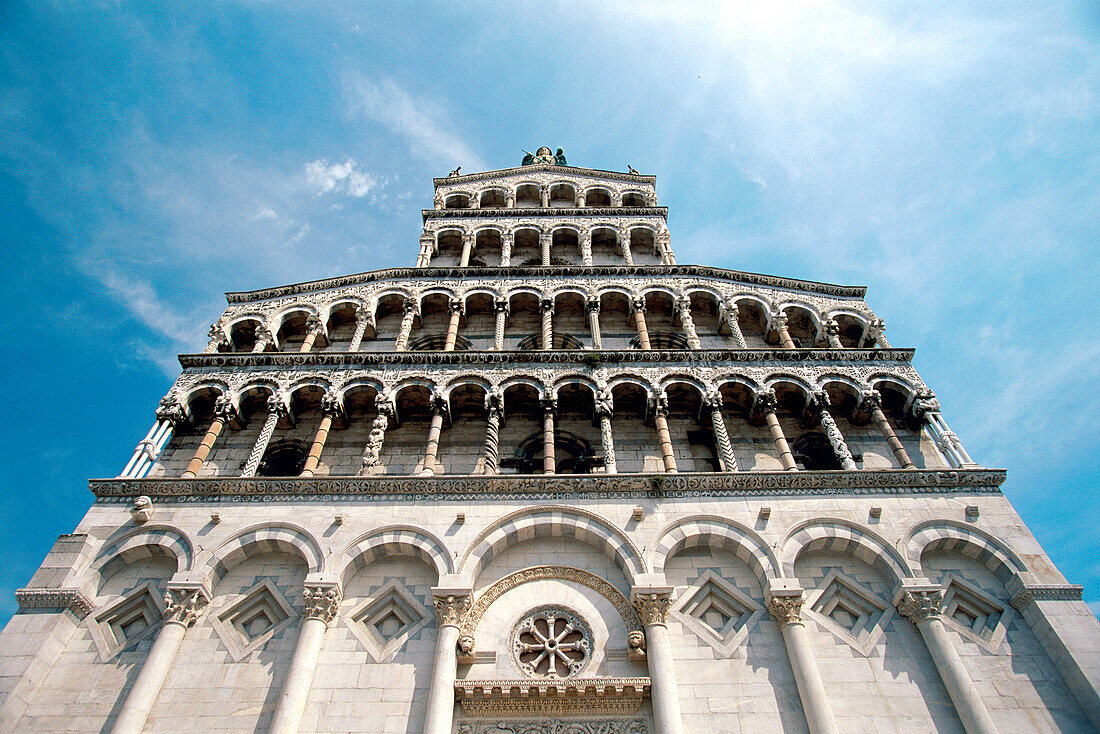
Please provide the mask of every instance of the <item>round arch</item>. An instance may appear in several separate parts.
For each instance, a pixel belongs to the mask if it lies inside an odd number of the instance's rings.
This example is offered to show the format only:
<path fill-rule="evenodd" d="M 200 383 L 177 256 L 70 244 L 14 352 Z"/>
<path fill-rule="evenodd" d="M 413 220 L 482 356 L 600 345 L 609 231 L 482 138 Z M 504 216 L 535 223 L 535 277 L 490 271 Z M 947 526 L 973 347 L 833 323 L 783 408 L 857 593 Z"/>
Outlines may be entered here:
<path fill-rule="evenodd" d="M 410 555 L 418 558 L 434 569 L 439 577 L 453 573 L 452 556 L 441 539 L 424 530 L 404 525 L 391 525 L 368 532 L 351 542 L 340 553 L 329 559 L 329 569 L 341 579 L 341 583 L 346 584 L 356 573 L 375 561 L 388 556 Z"/>
<path fill-rule="evenodd" d="M 663 574 L 668 560 L 677 553 L 687 548 L 704 546 L 729 550 L 752 569 L 763 587 L 767 586 L 768 581 L 781 575 L 779 563 L 765 541 L 747 527 L 728 519 L 706 515 L 698 515 L 679 519 L 660 533 L 653 552 L 653 573 Z"/>
<path fill-rule="evenodd" d="M 270 523 L 247 529 L 217 547 L 202 567 L 202 577 L 214 586 L 235 566 L 247 559 L 272 552 L 286 552 L 300 557 L 306 564 L 309 573 L 320 571 L 323 556 L 320 544 L 314 536 L 305 530 L 287 523 Z"/>
<path fill-rule="evenodd" d="M 820 550 L 828 550 L 851 555 L 878 570 L 890 582 L 897 585 L 913 575 L 907 561 L 881 537 L 869 530 L 849 521 L 832 518 L 809 520 L 796 526 L 787 535 L 781 546 L 782 567 L 785 575 L 793 578 L 796 560 L 804 553 Z"/>
<path fill-rule="evenodd" d="M 922 569 L 922 558 L 925 553 L 935 550 L 956 552 L 973 559 L 988 568 L 1004 584 L 1018 573 L 1028 571 L 1022 560 L 1006 543 L 975 527 L 949 520 L 931 520 L 917 525 L 910 532 L 905 543 L 906 556 L 913 569 Z"/>
<path fill-rule="evenodd" d="M 99 576 L 100 581 L 105 580 L 133 562 L 158 555 L 175 558 L 178 572 L 190 570 L 194 555 L 193 544 L 183 531 L 169 526 L 148 524 L 110 541 L 95 555 L 88 568 Z"/>

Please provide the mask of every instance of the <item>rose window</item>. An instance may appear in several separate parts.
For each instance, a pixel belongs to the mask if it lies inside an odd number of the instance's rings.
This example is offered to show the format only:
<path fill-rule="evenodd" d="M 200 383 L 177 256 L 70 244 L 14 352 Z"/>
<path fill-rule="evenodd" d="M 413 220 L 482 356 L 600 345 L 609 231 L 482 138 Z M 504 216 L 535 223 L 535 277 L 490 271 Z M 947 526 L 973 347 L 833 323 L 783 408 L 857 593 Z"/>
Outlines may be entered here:
<path fill-rule="evenodd" d="M 574 614 L 559 608 L 549 607 L 539 610 L 523 618 L 517 625 L 513 634 L 513 657 L 524 674 L 532 677 L 565 678 L 575 675 L 585 668 L 591 657 L 591 634 L 587 626 Z"/>

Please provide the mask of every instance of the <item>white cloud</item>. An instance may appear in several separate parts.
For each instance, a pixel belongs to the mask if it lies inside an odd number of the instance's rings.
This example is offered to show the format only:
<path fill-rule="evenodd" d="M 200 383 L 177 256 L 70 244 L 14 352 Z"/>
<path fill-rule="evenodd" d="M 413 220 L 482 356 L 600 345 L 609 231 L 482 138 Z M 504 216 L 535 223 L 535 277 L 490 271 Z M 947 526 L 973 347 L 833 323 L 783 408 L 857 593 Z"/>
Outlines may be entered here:
<path fill-rule="evenodd" d="M 354 198 L 360 198 L 383 186 L 385 182 L 380 180 L 376 175 L 358 168 L 356 162 L 350 158 L 341 163 L 330 163 L 323 157 L 306 164 L 304 169 L 308 185 L 317 197 L 329 193 L 343 193 Z"/>
<path fill-rule="evenodd" d="M 352 111 L 380 124 L 391 132 L 405 139 L 412 153 L 426 161 L 447 166 L 460 165 L 469 170 L 486 170 L 486 164 L 458 134 L 454 132 L 446 121 L 455 117 L 434 101 L 413 96 L 391 80 L 385 79 L 376 82 L 358 74 L 351 77 L 347 83 L 352 104 Z"/>

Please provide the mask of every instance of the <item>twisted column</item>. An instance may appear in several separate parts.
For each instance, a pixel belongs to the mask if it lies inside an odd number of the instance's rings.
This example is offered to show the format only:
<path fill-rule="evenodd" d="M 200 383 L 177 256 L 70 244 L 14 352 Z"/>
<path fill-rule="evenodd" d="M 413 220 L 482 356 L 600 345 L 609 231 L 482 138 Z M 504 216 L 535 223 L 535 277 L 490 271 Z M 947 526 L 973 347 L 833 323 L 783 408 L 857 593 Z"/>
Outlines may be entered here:
<path fill-rule="evenodd" d="M 697 334 L 691 313 L 691 305 L 690 298 L 683 297 L 678 300 L 679 313 L 682 325 L 689 347 L 694 350 L 701 349 L 701 344 Z"/>
<path fill-rule="evenodd" d="M 914 623 L 921 635 L 967 733 L 972 734 L 996 734 L 996 729 L 990 716 L 943 624 L 942 617 L 942 591 L 938 586 L 920 583 L 904 582 L 896 602 L 900 613 Z"/>
<path fill-rule="evenodd" d="M 302 353 L 310 352 L 320 336 L 324 334 L 324 326 L 319 317 L 315 315 L 311 314 L 306 321 L 307 334 L 299 350 Z"/>
<path fill-rule="evenodd" d="M 881 395 L 878 391 L 873 390 L 863 393 L 859 411 L 868 413 L 891 449 L 900 467 L 904 469 L 916 469 L 914 465 L 887 419 L 881 408 Z"/>
<path fill-rule="evenodd" d="M 554 398 L 545 398 L 541 401 L 543 412 L 543 433 L 544 453 L 543 474 L 555 474 L 556 470 L 555 447 L 555 418 L 557 402 Z"/>
<path fill-rule="evenodd" d="M 364 304 L 356 307 L 356 328 L 348 348 L 349 353 L 359 351 L 367 329 L 369 327 L 375 332 L 373 315 Z"/>
<path fill-rule="evenodd" d="M 468 232 L 465 232 L 462 237 L 462 249 L 460 258 L 459 267 L 467 268 L 472 253 L 474 241 L 473 234 Z"/>
<path fill-rule="evenodd" d="M 593 348 L 599 350 L 603 350 L 601 329 L 599 320 L 600 310 L 600 302 L 598 297 L 594 296 L 590 296 L 586 301 L 586 310 L 588 317 L 590 331 L 593 342 Z"/>
<path fill-rule="evenodd" d="M 439 442 L 442 428 L 447 412 L 447 406 L 445 401 L 442 397 L 434 396 L 432 400 L 432 414 L 423 464 L 420 474 L 422 476 L 432 476 L 443 471 L 439 464 L 438 457 Z"/>
<path fill-rule="evenodd" d="M 783 312 L 773 315 L 772 324 L 773 328 L 777 331 L 781 348 L 792 349 L 796 348 L 788 329 L 788 318 Z"/>
<path fill-rule="evenodd" d="M 815 411 L 823 429 L 834 451 L 836 457 L 844 470 L 856 470 L 857 466 L 840 430 L 828 409 L 830 405 L 830 399 L 826 391 L 818 391 L 813 393 L 808 406 L 811 411 Z"/>
<path fill-rule="evenodd" d="M 647 325 L 645 317 L 646 309 L 644 298 L 639 296 L 632 299 L 632 310 L 640 347 L 643 350 L 650 350 L 651 347 Z"/>
<path fill-rule="evenodd" d="M 795 678 L 796 685 L 811 734 L 840 734 L 836 724 L 802 618 L 803 589 L 789 583 L 785 585 L 768 589 L 768 610 L 780 629 Z"/>
<path fill-rule="evenodd" d="M 628 266 L 633 265 L 632 254 L 630 250 L 630 234 L 628 230 L 618 232 L 619 245 L 625 262 Z"/>
<path fill-rule="evenodd" d="M 503 232 L 501 235 L 501 266 L 506 267 L 510 266 L 511 257 L 513 242 L 513 232 Z"/>
<path fill-rule="evenodd" d="M 672 600 L 672 587 L 641 587 L 632 592 L 632 603 L 645 630 L 646 654 L 651 681 L 651 698 L 656 734 L 683 734 L 683 726 L 672 649 L 667 628 L 667 619 Z"/>
<path fill-rule="evenodd" d="M 503 351 L 504 347 L 506 322 L 509 308 L 508 300 L 502 298 L 494 299 L 495 324 L 494 343 L 494 349 L 497 351 Z"/>
<path fill-rule="evenodd" d="M 210 600 L 210 594 L 199 584 L 170 583 L 165 598 L 165 608 L 161 628 L 151 648 L 111 730 L 113 734 L 140 734 L 144 728 L 151 710 L 170 671 L 187 628 L 193 625 L 206 609 Z"/>
<path fill-rule="evenodd" d="M 395 342 L 395 351 L 406 351 L 408 347 L 408 342 L 417 312 L 417 304 L 414 299 L 408 298 L 403 305 L 403 315 L 398 336 Z"/>
<path fill-rule="evenodd" d="M 609 474 L 617 474 L 617 469 L 612 428 L 613 404 L 613 395 L 609 389 L 604 389 L 596 396 L 595 405 L 595 411 L 599 419 L 601 435 L 601 447 L 604 459 L 605 472 Z"/>
<path fill-rule="evenodd" d="M 551 263 L 551 252 L 552 236 L 550 232 L 544 232 L 540 232 L 539 241 L 541 252 L 541 264 L 548 267 Z"/>
<path fill-rule="evenodd" d="M 704 398 L 704 404 L 709 411 L 714 432 L 721 471 L 726 472 L 734 472 L 739 470 L 725 422 L 721 412 L 723 401 L 720 393 L 715 391 L 707 394 Z"/>
<path fill-rule="evenodd" d="M 385 433 L 394 415 L 394 411 L 391 401 L 384 395 L 380 393 L 375 395 L 376 412 L 364 451 L 361 468 L 358 474 L 363 475 L 374 473 L 374 469 L 379 466 L 381 452 L 384 443 Z"/>
<path fill-rule="evenodd" d="M 592 253 L 592 236 L 591 231 L 585 230 L 580 234 L 579 243 L 583 265 L 590 266 L 593 264 Z"/>
<path fill-rule="evenodd" d="M 237 411 L 231 400 L 230 396 L 224 394 L 219 396 L 215 403 L 214 410 L 214 417 L 208 430 L 183 474 L 180 478 L 187 479 L 194 478 L 202 467 L 219 435 L 226 423 L 238 421 Z"/>
<path fill-rule="evenodd" d="M 494 475 L 499 474 L 499 429 L 503 414 L 503 402 L 502 395 L 498 392 L 488 392 L 485 397 L 485 406 L 487 414 L 486 423 L 486 434 L 483 452 L 483 474 Z"/>
<path fill-rule="evenodd" d="M 254 477 L 256 473 L 269 444 L 280 418 L 289 418 L 289 412 L 283 400 L 278 396 L 273 394 L 268 397 L 267 404 L 267 415 L 258 437 L 242 471 L 241 477 Z"/>
<path fill-rule="evenodd" d="M 269 734 L 297 734 L 304 713 L 317 663 L 328 626 L 336 617 L 342 595 L 340 588 L 335 582 L 321 583 L 306 583 L 303 594 L 304 599 L 303 620 L 291 662 L 277 703 L 272 722 L 268 730 Z"/>
<path fill-rule="evenodd" d="M 540 346 L 542 350 L 549 350 L 553 348 L 553 318 L 554 302 L 550 299 L 545 298 L 540 300 L 541 322 L 541 342 Z"/>
<path fill-rule="evenodd" d="M 748 347 L 738 320 L 739 307 L 731 300 L 726 303 L 725 310 L 725 322 L 738 348 L 743 349 Z"/>
<path fill-rule="evenodd" d="M 830 348 L 837 349 L 844 349 L 843 345 L 839 338 L 840 328 L 836 320 L 830 319 L 825 323 L 824 328 L 827 340 Z"/>
<path fill-rule="evenodd" d="M 548 186 L 541 186 L 540 189 L 540 205 L 543 209 L 549 207 L 550 203 L 550 191 Z"/>
<path fill-rule="evenodd" d="M 343 418 L 343 409 L 336 395 L 328 393 L 322 397 L 321 405 L 322 417 L 301 473 L 301 477 L 314 477 L 325 444 L 335 418 Z"/>
<path fill-rule="evenodd" d="M 443 350 L 447 352 L 454 351 L 457 340 L 458 332 L 463 307 L 463 303 L 460 299 L 456 298 L 450 300 L 449 304 L 450 312 L 450 317 Z"/>
<path fill-rule="evenodd" d="M 653 401 L 654 419 L 657 431 L 659 446 L 662 456 L 665 473 L 677 473 L 677 468 L 667 421 L 669 408 L 666 396 L 660 395 Z"/>
<path fill-rule="evenodd" d="M 254 353 L 261 353 L 266 351 L 275 341 L 274 337 L 268 328 L 261 324 L 256 327 L 255 333 L 256 339 L 252 351 Z"/>
<path fill-rule="evenodd" d="M 773 390 L 758 392 L 754 409 L 762 416 L 768 427 L 778 456 L 784 469 L 790 471 L 797 470 L 797 466 L 776 414 L 777 406 L 777 400 Z"/>
<path fill-rule="evenodd" d="M 455 695 L 454 688 L 457 671 L 457 644 L 462 623 L 471 603 L 469 591 L 435 588 L 433 592 L 433 603 L 436 615 L 438 628 L 437 642 L 428 696 L 423 734 L 448 734 L 452 733 Z"/>

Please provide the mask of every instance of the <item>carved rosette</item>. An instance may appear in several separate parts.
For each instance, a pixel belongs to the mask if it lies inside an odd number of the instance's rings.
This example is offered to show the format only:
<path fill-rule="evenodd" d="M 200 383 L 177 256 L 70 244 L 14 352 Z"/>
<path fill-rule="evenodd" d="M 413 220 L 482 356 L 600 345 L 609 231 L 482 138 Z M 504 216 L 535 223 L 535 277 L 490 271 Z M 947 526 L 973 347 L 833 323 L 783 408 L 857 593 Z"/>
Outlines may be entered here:
<path fill-rule="evenodd" d="M 942 614 L 943 593 L 939 588 L 933 590 L 905 591 L 898 604 L 899 613 L 911 620 L 916 625 Z"/>
<path fill-rule="evenodd" d="M 801 611 L 804 600 L 803 593 L 800 591 L 795 594 L 777 594 L 772 596 L 767 605 L 768 611 L 779 626 L 795 623 L 800 623 L 802 619 Z"/>
<path fill-rule="evenodd" d="M 438 626 L 442 628 L 446 626 L 460 627 L 471 605 L 471 597 L 467 594 L 441 594 L 433 596 L 433 605 L 435 610 Z"/>
<path fill-rule="evenodd" d="M 328 624 L 334 620 L 338 612 L 342 595 L 340 589 L 333 585 L 307 585 L 304 589 L 303 596 L 304 604 L 303 617 L 307 619 L 319 619 Z"/>
<path fill-rule="evenodd" d="M 196 587 L 169 587 L 165 596 L 164 621 L 176 623 L 186 626 L 192 626 L 206 609 L 210 600 L 205 591 Z"/>
<path fill-rule="evenodd" d="M 633 605 L 643 626 L 648 627 L 654 625 L 666 625 L 672 602 L 672 592 L 647 592 L 635 594 L 632 600 Z"/>

